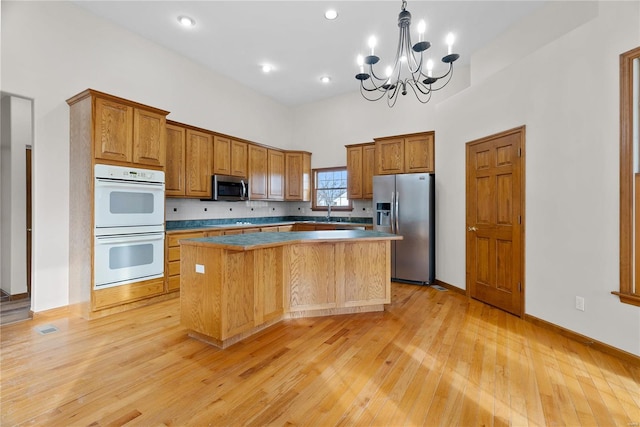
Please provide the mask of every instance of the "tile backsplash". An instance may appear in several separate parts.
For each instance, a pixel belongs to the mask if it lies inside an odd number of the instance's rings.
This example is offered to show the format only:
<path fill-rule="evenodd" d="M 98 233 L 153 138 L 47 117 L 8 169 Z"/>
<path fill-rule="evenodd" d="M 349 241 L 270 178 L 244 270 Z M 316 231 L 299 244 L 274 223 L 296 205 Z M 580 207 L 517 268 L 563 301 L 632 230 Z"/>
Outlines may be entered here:
<path fill-rule="evenodd" d="M 278 216 L 316 216 L 321 217 L 326 216 L 326 212 L 312 212 L 310 202 L 288 202 L 266 201 L 229 202 L 219 201 L 201 201 L 197 199 L 187 199 L 167 198 L 165 203 L 166 207 L 166 221 L 239 218 L 250 218 Z M 352 212 L 332 212 L 332 217 L 372 217 L 372 202 L 368 200 L 354 200 Z"/>

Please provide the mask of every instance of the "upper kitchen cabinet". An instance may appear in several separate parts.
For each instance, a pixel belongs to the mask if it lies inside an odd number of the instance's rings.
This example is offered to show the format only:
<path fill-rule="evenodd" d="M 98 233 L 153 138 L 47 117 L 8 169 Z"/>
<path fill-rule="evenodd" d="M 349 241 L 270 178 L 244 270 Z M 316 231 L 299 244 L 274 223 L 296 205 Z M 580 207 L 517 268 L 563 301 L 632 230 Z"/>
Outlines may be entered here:
<path fill-rule="evenodd" d="M 162 169 L 165 165 L 165 123 L 168 112 L 90 89 L 89 89 L 66 101 L 72 105 L 89 98 L 91 102 L 82 103 L 83 107 L 91 110 L 87 116 L 87 120 L 91 120 L 93 156 L 97 163 L 108 163 Z"/>
<path fill-rule="evenodd" d="M 186 134 L 186 145 L 185 160 L 186 184 L 185 197 L 207 198 L 211 198 L 211 181 L 213 157 L 213 136 L 209 133 L 191 129 L 187 129 Z"/>
<path fill-rule="evenodd" d="M 367 143 L 365 144 L 358 144 L 346 146 L 347 150 L 347 176 L 348 182 L 347 186 L 348 194 L 348 198 L 352 200 L 357 199 L 372 199 L 373 195 L 373 178 L 375 166 L 375 143 Z"/>
<path fill-rule="evenodd" d="M 249 144 L 248 149 L 249 190 L 251 200 L 284 200 L 284 183 L 285 161 L 283 151 L 273 149 L 253 144 Z"/>
<path fill-rule="evenodd" d="M 432 173 L 435 171 L 434 164 L 434 131 L 422 133 L 404 135 L 375 139 L 376 175 L 411 173 Z"/>
<path fill-rule="evenodd" d="M 268 177 L 267 198 L 270 200 L 284 200 L 285 186 L 285 156 L 283 151 L 268 149 Z"/>
<path fill-rule="evenodd" d="M 268 163 L 267 148 L 249 143 L 248 150 L 249 189 L 250 197 L 251 200 L 267 199 L 267 185 Z"/>
<path fill-rule="evenodd" d="M 166 139 L 167 161 L 165 176 L 165 193 L 166 197 L 195 198 L 207 198 L 211 196 L 211 181 L 213 157 L 213 138 L 212 134 L 200 129 L 170 121 L 166 124 Z"/>
<path fill-rule="evenodd" d="M 221 175 L 236 176 L 244 178 L 248 177 L 247 170 L 247 143 L 245 142 L 234 140 L 228 137 L 219 135 L 214 135 L 214 154 L 213 173 Z"/>
<path fill-rule="evenodd" d="M 186 178 L 185 174 L 186 150 L 186 129 L 182 126 L 168 122 L 166 125 L 166 150 L 167 158 L 165 176 L 165 196 L 170 197 L 179 196 L 184 197 L 186 193 Z"/>
<path fill-rule="evenodd" d="M 311 153 L 299 151 L 287 151 L 285 154 L 285 200 L 290 201 L 311 201 Z"/>

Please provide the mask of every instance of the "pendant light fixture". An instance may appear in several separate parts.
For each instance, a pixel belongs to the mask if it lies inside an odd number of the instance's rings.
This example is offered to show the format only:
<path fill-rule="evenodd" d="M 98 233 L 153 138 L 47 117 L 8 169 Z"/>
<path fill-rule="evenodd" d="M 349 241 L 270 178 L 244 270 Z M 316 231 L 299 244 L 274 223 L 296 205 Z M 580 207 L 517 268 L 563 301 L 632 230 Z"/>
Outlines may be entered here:
<path fill-rule="evenodd" d="M 406 95 L 410 88 L 421 103 L 426 103 L 430 100 L 432 92 L 441 89 L 448 84 L 453 74 L 453 63 L 459 58 L 458 54 L 452 53 L 454 38 L 453 34 L 449 33 L 446 40 L 448 47 L 448 54 L 441 59 L 443 63 L 448 64 L 448 71 L 440 76 L 433 76 L 433 61 L 429 59 L 425 61 L 424 52 L 431 47 L 431 43 L 423 40 L 426 24 L 422 20 L 418 26 L 419 41 L 412 46 L 410 36 L 411 14 L 406 9 L 406 1 L 402 1 L 401 11 L 398 17 L 399 36 L 398 47 L 393 65 L 386 68 L 384 78 L 374 73 L 374 67 L 381 59 L 374 54 L 377 39 L 372 36 L 369 40 L 370 55 L 364 57 L 359 54 L 357 61 L 360 71 L 355 77 L 360 83 L 360 91 L 364 98 L 371 101 L 376 101 L 386 97 L 389 107 L 393 107 L 399 94 Z"/>

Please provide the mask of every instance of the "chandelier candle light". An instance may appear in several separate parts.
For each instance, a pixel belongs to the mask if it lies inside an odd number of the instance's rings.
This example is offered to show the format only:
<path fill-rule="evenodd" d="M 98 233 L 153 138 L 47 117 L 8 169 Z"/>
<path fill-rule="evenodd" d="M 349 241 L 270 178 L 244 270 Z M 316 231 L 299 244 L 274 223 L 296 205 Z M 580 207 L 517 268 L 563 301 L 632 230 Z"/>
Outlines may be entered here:
<path fill-rule="evenodd" d="M 355 77 L 360 83 L 360 91 L 364 98 L 370 101 L 376 101 L 386 96 L 389 107 L 394 107 L 398 94 L 406 95 L 409 86 L 421 103 L 426 103 L 430 100 L 432 92 L 441 89 L 448 84 L 453 74 L 453 63 L 459 58 L 458 54 L 452 53 L 454 38 L 453 34 L 449 33 L 446 40 L 448 47 L 448 54 L 441 59 L 443 63 L 449 64 L 449 69 L 444 75 L 433 77 L 433 62 L 430 58 L 424 63 L 423 53 L 431 46 L 430 42 L 423 40 L 426 24 L 422 20 L 418 25 L 419 41 L 412 46 L 410 34 L 411 16 L 410 12 L 406 10 L 406 1 L 402 1 L 401 11 L 398 17 L 399 37 L 398 47 L 393 66 L 386 67 L 385 78 L 378 77 L 375 73 L 373 67 L 381 59 L 374 55 L 376 40 L 374 36 L 370 37 L 368 44 L 370 49 L 370 55 L 365 57 L 358 55 L 357 61 L 360 71 Z M 369 66 L 365 73 L 365 64 Z M 415 57 L 419 54 L 419 59 Z"/>

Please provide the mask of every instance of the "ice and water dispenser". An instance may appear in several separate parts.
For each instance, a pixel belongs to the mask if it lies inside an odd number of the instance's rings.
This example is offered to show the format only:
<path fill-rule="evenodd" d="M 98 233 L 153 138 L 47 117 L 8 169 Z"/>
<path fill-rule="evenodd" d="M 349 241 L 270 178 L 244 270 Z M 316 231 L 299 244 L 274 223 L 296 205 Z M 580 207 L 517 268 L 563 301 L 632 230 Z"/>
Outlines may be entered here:
<path fill-rule="evenodd" d="M 392 223 L 391 218 L 391 203 L 376 203 L 375 228 L 376 230 L 386 232 L 391 232 Z"/>

